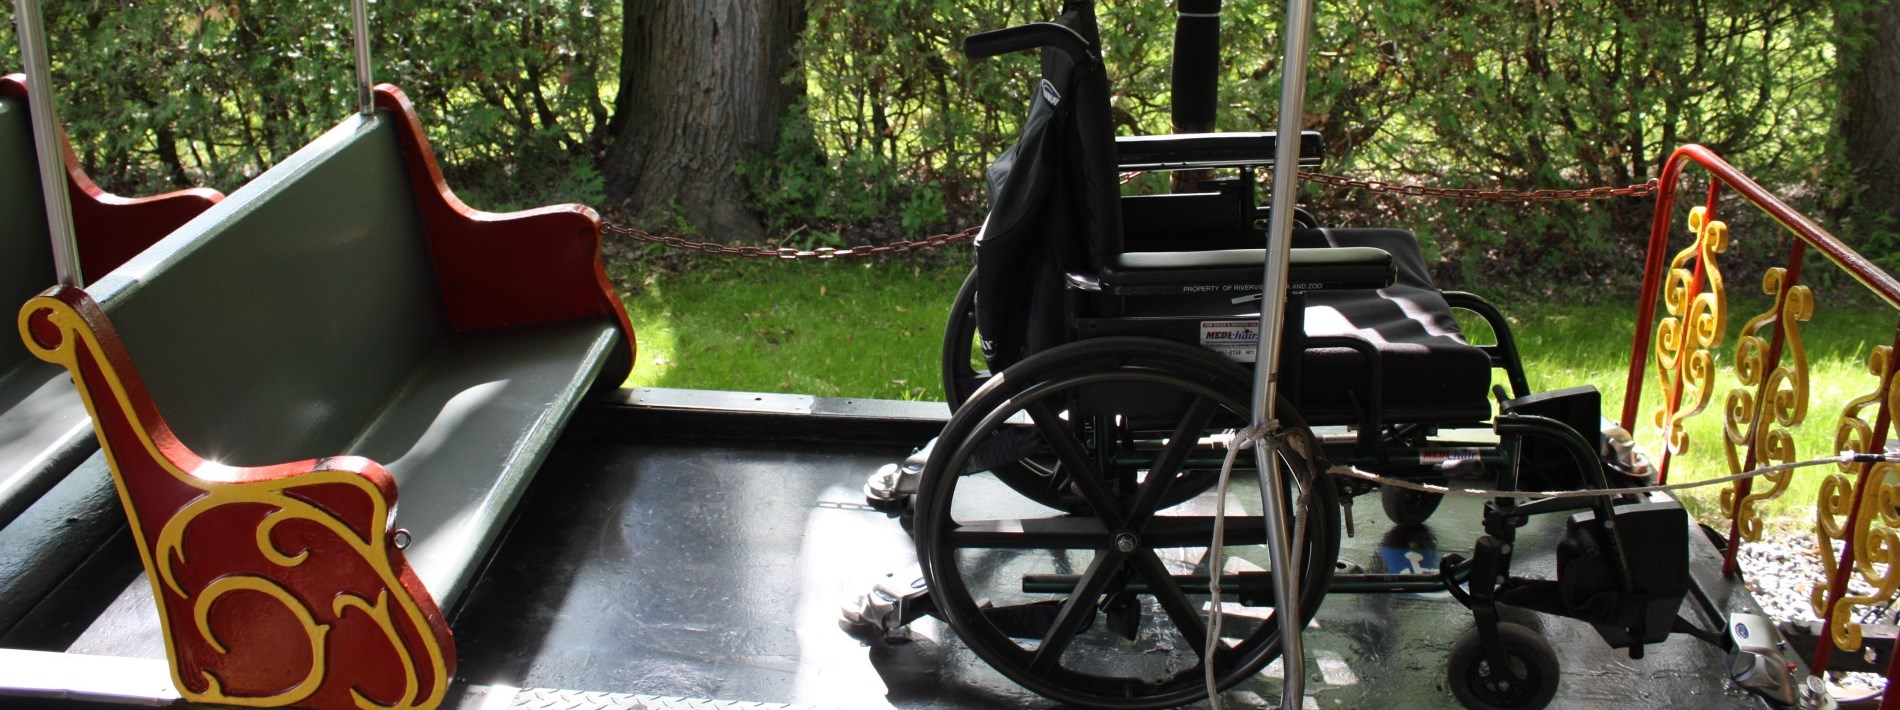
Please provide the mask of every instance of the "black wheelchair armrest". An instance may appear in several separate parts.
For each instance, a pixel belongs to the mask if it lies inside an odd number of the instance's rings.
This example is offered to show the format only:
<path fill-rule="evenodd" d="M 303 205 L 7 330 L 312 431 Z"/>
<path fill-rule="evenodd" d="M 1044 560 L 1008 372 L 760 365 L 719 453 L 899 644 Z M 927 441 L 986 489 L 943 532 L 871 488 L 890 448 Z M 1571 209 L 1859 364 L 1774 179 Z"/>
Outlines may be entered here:
<path fill-rule="evenodd" d="M 1272 164 L 1276 158 L 1277 138 L 1275 132 L 1236 132 L 1141 136 L 1117 136 L 1118 168 L 1126 170 L 1192 170 Z M 1301 133 L 1298 163 L 1303 166 L 1318 166 L 1323 156 L 1323 143 L 1318 132 L 1306 131 Z"/>
<path fill-rule="evenodd" d="M 1393 284 L 1397 276 L 1396 264 L 1389 253 L 1382 249 L 1370 247 L 1340 247 L 1332 248 L 1292 249 L 1289 267 L 1289 291 L 1355 290 L 1384 288 Z"/>
<path fill-rule="evenodd" d="M 1493 345 L 1476 345 L 1491 358 L 1494 367 L 1505 370 L 1510 383 L 1512 396 L 1519 398 L 1529 396 L 1531 392 L 1519 352 L 1516 347 L 1508 319 L 1493 304 L 1472 293 L 1455 291 L 1445 291 L 1440 293 L 1451 308 L 1468 311 L 1479 316 L 1491 327 L 1496 341 Z"/>
<path fill-rule="evenodd" d="M 1113 258 L 1100 276 L 1103 288 L 1119 295 L 1175 295 L 1217 293 L 1251 293 L 1259 291 L 1263 278 L 1264 249 L 1230 249 L 1176 252 L 1129 252 Z M 1289 265 L 1289 291 L 1305 292 L 1327 290 L 1372 289 L 1387 287 L 1396 280 L 1396 266 L 1389 252 L 1369 247 L 1292 249 Z"/>

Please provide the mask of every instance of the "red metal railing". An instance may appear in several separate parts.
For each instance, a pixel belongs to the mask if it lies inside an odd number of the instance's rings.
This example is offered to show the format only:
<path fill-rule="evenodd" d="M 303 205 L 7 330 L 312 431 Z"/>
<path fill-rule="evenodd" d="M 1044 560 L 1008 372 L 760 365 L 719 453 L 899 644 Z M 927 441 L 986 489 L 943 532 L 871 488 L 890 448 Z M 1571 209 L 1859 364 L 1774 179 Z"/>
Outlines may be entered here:
<path fill-rule="evenodd" d="M 1720 190 L 1729 189 L 1774 219 L 1797 238 L 1791 244 L 1776 304 L 1780 304 L 1799 283 L 1803 265 L 1810 248 L 1827 258 L 1892 307 L 1900 310 L 1900 282 L 1703 146 L 1687 145 L 1673 153 L 1660 176 L 1632 348 L 1621 425 L 1634 432 L 1652 345 L 1652 326 L 1658 314 L 1658 301 L 1668 275 L 1668 245 L 1677 191 L 1685 169 L 1692 164 L 1703 167 L 1712 177 L 1704 207 L 1704 220 L 1714 220 Z M 1863 527 L 1877 522 L 1863 512 L 1876 464 L 1861 464 L 1853 471 L 1852 496 L 1840 551 L 1832 562 L 1821 612 L 1823 640 L 1810 663 L 1813 673 L 1825 672 L 1835 645 L 1836 607 L 1841 604 L 1850 579 L 1864 561 L 1856 557 L 1883 551 L 1857 549 Z M 1861 442 L 1868 451 L 1883 451 L 1893 419 L 1895 364 L 1900 358 L 1888 358 L 1877 389 L 1879 405 L 1869 440 Z M 1725 572 L 1734 573 L 1750 481 L 1742 480 L 1730 500 L 1731 525 Z M 1777 315 L 1764 357 L 1766 372 L 1779 368 L 1787 342 L 1787 323 Z M 1748 419 L 1747 452 L 1741 467 L 1746 471 L 1764 463 L 1755 444 L 1759 428 L 1769 424 L 1759 413 Z M 1704 271 L 1715 267 L 1699 257 L 1694 264 L 1685 301 L 1695 299 L 1707 287 Z M 1683 366 L 1674 371 L 1668 399 L 1664 404 L 1665 417 L 1681 406 Z M 1755 385 L 1752 403 L 1763 404 L 1773 377 L 1762 377 Z M 1890 690 L 1900 675 L 1900 654 L 1894 654 L 1887 671 Z M 1884 695 L 1882 709 L 1900 710 L 1900 691 Z M 1826 534 L 1817 526 L 1818 552 L 1832 553 Z M 1658 469 L 1666 481 L 1671 451 L 1665 449 Z M 1896 323 L 1893 352 L 1900 352 L 1900 323 Z M 1818 516 L 1830 515 L 1830 509 L 1822 509 Z M 1884 560 L 1888 564 L 1900 564 L 1900 560 Z"/>

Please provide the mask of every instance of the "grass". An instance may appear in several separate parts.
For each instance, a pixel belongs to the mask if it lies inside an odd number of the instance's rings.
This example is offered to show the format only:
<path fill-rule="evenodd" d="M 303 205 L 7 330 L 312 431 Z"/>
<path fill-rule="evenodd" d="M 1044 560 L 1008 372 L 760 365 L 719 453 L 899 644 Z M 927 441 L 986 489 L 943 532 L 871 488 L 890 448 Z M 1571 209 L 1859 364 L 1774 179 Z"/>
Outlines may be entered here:
<path fill-rule="evenodd" d="M 947 309 L 968 266 L 885 260 L 828 262 L 700 261 L 675 272 L 643 275 L 621 272 L 618 280 L 642 284 L 628 303 L 641 345 L 630 385 L 813 394 L 822 396 L 941 400 L 939 353 Z M 1632 302 L 1574 303 L 1500 298 L 1493 300 L 1508 314 L 1535 391 L 1590 383 L 1603 393 L 1605 414 L 1613 419 L 1620 415 L 1630 349 Z M 1832 455 L 1834 431 L 1843 405 L 1877 385 L 1865 368 L 1871 347 L 1891 341 L 1894 318 L 1891 311 L 1825 303 L 1801 330 L 1811 364 L 1810 400 L 1805 424 L 1795 427 L 1798 459 Z M 1731 295 L 1728 333 L 1715 351 L 1720 372 L 1712 401 L 1704 412 L 1689 420 L 1690 447 L 1670 465 L 1672 482 L 1729 474 L 1721 422 L 1723 401 L 1737 384 L 1732 368 L 1737 333 L 1747 320 L 1768 307 L 1766 298 Z M 1823 469 L 1798 472 L 1788 493 L 1762 507 L 1766 517 L 1810 517 Z M 1636 431 L 1641 446 L 1655 458 L 1663 449 L 1651 417 L 1661 401 L 1652 359 Z M 1693 490 L 1684 498 L 1700 518 L 1712 522 L 1723 517 L 1716 504 L 1717 488 Z M 1467 327 L 1477 341 L 1487 340 L 1487 328 Z"/>
<path fill-rule="evenodd" d="M 949 305 L 968 268 L 884 260 L 821 262 L 701 262 L 678 272 L 646 277 L 628 305 L 639 341 L 639 355 L 628 385 L 918 400 L 942 400 L 938 358 Z"/>

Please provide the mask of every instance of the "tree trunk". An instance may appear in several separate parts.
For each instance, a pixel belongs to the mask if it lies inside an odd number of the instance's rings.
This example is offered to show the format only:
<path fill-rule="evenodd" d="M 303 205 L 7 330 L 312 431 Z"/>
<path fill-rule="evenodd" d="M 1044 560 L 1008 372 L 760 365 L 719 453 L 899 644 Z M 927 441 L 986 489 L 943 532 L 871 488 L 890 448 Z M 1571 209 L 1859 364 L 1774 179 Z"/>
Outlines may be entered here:
<path fill-rule="evenodd" d="M 1867 7 L 1864 11 L 1838 19 L 1846 32 L 1838 49 L 1842 87 L 1842 98 L 1839 122 L 1854 183 L 1852 211 L 1864 224 L 1883 224 L 1887 230 L 1900 229 L 1900 133 L 1895 132 L 1891 112 L 1900 102 L 1900 0 L 1888 0 Z"/>
<path fill-rule="evenodd" d="M 746 161 L 768 154 L 777 143 L 780 118 L 803 91 L 803 82 L 786 78 L 797 65 L 794 51 L 805 21 L 804 0 L 622 0 L 624 23 L 621 80 L 604 167 L 609 204 L 648 218 L 674 211 L 708 238 L 753 242 L 763 236 L 761 221 L 751 210 L 737 168 Z"/>

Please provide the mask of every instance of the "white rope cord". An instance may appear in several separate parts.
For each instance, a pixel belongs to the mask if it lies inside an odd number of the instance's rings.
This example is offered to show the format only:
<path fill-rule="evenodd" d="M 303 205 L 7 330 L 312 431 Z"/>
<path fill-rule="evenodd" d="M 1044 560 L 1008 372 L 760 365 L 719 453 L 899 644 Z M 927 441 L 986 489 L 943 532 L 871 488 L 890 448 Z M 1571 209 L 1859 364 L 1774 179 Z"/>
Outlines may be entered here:
<path fill-rule="evenodd" d="M 1745 472 L 1710 479 L 1662 485 L 1614 488 L 1601 490 L 1527 491 L 1506 492 L 1467 488 L 1454 488 L 1387 477 L 1348 466 L 1335 466 L 1328 470 L 1329 474 L 1359 479 L 1409 490 L 1436 494 L 1483 498 L 1543 499 L 1552 498 L 1614 497 L 1619 495 L 1679 490 L 1727 483 L 1795 469 L 1814 466 L 1865 463 L 1900 463 L 1900 453 L 1888 454 L 1867 454 L 1852 452 L 1843 452 L 1835 456 L 1761 467 Z"/>
<path fill-rule="evenodd" d="M 1229 490 L 1232 470 L 1239 453 L 1264 439 L 1264 427 L 1250 427 L 1229 435 L 1226 445 L 1226 455 L 1217 480 L 1213 529 L 1208 562 L 1210 602 L 1209 621 L 1202 659 L 1211 710 L 1222 710 L 1217 677 L 1213 661 L 1215 651 L 1219 646 L 1220 630 L 1222 618 L 1221 578 L 1224 566 L 1224 524 L 1226 501 Z"/>
<path fill-rule="evenodd" d="M 1249 427 L 1230 433 L 1225 444 L 1227 451 L 1217 482 L 1213 528 L 1208 561 L 1210 602 L 1207 635 L 1202 661 L 1211 710 L 1223 710 L 1213 658 L 1220 647 L 1220 632 L 1223 618 L 1221 581 L 1224 570 L 1224 525 L 1226 501 L 1230 486 L 1231 474 L 1239 452 L 1265 442 L 1267 438 L 1266 432 L 1279 429 L 1277 420 L 1253 427 Z M 1306 527 L 1304 519 L 1289 518 L 1288 522 L 1294 529 L 1290 560 L 1293 570 L 1302 569 Z M 1306 511 L 1314 484 L 1310 471 L 1307 479 L 1300 481 L 1300 496 L 1293 509 L 1296 513 Z"/>

